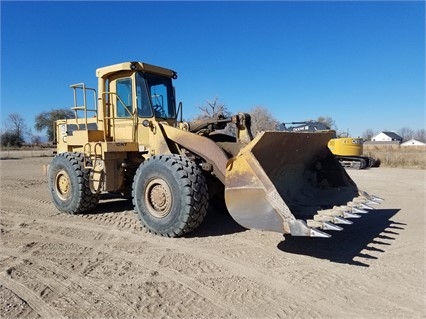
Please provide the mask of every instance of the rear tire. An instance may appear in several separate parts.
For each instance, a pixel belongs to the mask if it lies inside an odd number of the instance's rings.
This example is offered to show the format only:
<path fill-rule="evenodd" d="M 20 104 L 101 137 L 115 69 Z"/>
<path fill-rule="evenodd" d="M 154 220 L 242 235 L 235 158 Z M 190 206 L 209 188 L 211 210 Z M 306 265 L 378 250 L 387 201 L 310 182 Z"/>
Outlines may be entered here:
<path fill-rule="evenodd" d="M 71 214 L 78 214 L 86 212 L 92 209 L 98 204 L 99 198 L 99 194 L 93 194 L 90 189 L 89 182 L 89 170 L 84 168 L 84 158 L 83 154 L 66 152 L 67 153 L 60 153 L 54 157 L 49 167 L 48 176 L 48 182 L 51 195 L 54 203 L 58 210 Z"/>
<path fill-rule="evenodd" d="M 170 237 L 176 237 L 181 236 L 197 228 L 203 220 L 207 212 L 208 204 L 208 194 L 207 185 L 202 171 L 198 168 L 194 162 L 184 157 L 176 155 L 162 155 L 160 156 L 154 156 L 148 159 L 140 165 L 135 175 L 132 190 L 133 203 L 137 214 L 142 223 L 147 230 L 158 235 Z"/>

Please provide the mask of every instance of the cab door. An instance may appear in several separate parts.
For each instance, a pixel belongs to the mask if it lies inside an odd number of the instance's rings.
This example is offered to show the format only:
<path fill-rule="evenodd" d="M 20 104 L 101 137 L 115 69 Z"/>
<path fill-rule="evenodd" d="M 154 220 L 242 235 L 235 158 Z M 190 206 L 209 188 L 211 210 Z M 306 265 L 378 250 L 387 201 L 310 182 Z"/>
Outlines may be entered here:
<path fill-rule="evenodd" d="M 137 119 L 135 91 L 135 80 L 134 73 L 130 72 L 113 78 L 109 82 L 109 93 L 110 108 L 111 126 L 110 132 L 112 133 L 114 141 L 118 141 L 127 142 L 136 141 L 137 131 Z"/>

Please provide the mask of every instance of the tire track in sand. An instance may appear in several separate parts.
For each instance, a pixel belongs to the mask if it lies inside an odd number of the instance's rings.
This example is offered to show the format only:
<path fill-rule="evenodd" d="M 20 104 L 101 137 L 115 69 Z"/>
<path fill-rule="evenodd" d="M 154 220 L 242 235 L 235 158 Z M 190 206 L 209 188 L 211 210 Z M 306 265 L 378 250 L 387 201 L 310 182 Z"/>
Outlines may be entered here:
<path fill-rule="evenodd" d="M 29 228 L 23 228 L 19 230 L 24 234 L 34 236 L 38 242 L 51 243 L 56 243 L 60 242 L 68 244 L 77 245 L 86 248 L 91 249 L 93 253 L 104 253 L 115 259 L 128 261 L 140 268 L 146 269 L 146 273 L 154 273 L 158 272 L 157 277 L 161 276 L 173 283 L 173 287 L 168 287 L 172 292 L 174 289 L 183 290 L 176 286 L 183 286 L 197 296 L 197 303 L 204 299 L 213 304 L 217 308 L 222 310 L 223 314 L 231 314 L 236 315 L 242 318 L 248 317 L 250 314 L 244 311 L 243 305 L 235 305 L 226 301 L 222 296 L 189 276 L 183 275 L 175 270 L 160 266 L 155 262 L 146 259 L 142 259 L 138 256 L 133 255 L 129 253 L 116 250 L 107 246 L 103 243 L 91 240 L 84 240 L 76 238 L 71 238 L 51 231 L 51 227 L 65 227 L 70 226 L 79 229 L 82 225 L 78 225 L 73 224 L 64 226 L 63 222 L 56 222 L 49 219 L 38 219 L 37 222 L 41 222 L 43 227 L 37 230 L 33 230 Z M 86 225 L 82 227 L 84 228 L 90 236 L 94 235 L 95 229 L 90 225 Z M 104 229 L 103 232 L 108 235 L 109 231 Z M 24 220 L 24 216 L 22 216 L 21 219 Z M 16 219 L 16 216 L 12 218 Z"/>
<path fill-rule="evenodd" d="M 124 233 L 114 228 L 110 229 L 103 226 L 95 226 L 78 222 L 64 224 L 63 222 L 43 219 L 39 221 L 47 228 L 42 230 L 43 234 L 50 231 L 47 226 L 60 227 L 67 227 L 86 231 L 102 233 L 106 236 L 94 236 L 102 239 L 103 244 L 92 242 L 89 246 L 86 241 L 80 243 L 84 246 L 104 251 L 106 246 L 118 241 L 124 241 L 128 244 L 133 241 L 140 244 L 142 240 L 152 246 L 152 251 L 157 251 L 162 247 L 168 259 L 173 259 L 175 254 L 180 252 L 207 261 L 198 265 L 204 267 L 211 267 L 211 265 L 231 271 L 234 275 L 229 278 L 216 274 L 210 280 L 206 280 L 204 285 L 194 278 L 193 266 L 189 265 L 186 273 L 182 273 L 182 269 L 174 269 L 174 262 L 169 262 L 163 266 L 153 262 L 147 262 L 145 258 L 141 264 L 140 258 L 128 253 L 119 253 L 115 248 L 109 251 L 114 254 L 119 254 L 123 258 L 139 264 L 146 267 L 148 263 L 150 269 L 158 269 L 168 277 L 173 280 L 177 280 L 200 295 L 234 314 L 238 313 L 243 317 L 249 316 L 258 310 L 260 300 L 265 307 L 261 313 L 266 316 L 271 310 L 267 308 L 268 304 L 273 303 L 277 304 L 283 314 L 293 315 L 306 312 L 303 300 L 291 298 L 288 294 L 283 294 L 286 290 L 285 282 L 281 278 L 255 270 L 240 262 L 236 262 L 218 254 L 201 250 L 182 244 L 180 240 L 167 239 L 161 240 L 148 234 L 141 235 L 130 232 Z M 238 289 L 227 291 L 229 285 L 225 284 L 219 287 L 214 283 L 219 280 L 223 282 L 232 281 Z M 57 237 L 56 232 L 51 236 L 67 242 L 77 243 L 76 239 Z M 109 235 L 116 235 L 127 238 L 114 239 L 109 242 L 104 239 Z M 269 287 L 265 292 L 259 294 L 259 288 L 265 284 Z M 209 268 L 200 271 L 207 273 L 203 278 L 209 277 Z M 236 311 L 235 303 L 239 309 L 247 309 L 247 312 Z M 278 299 L 274 295 L 282 295 Z M 168 241 L 163 244 L 159 241 Z M 272 316 L 276 313 L 269 313 Z"/>
<path fill-rule="evenodd" d="M 125 316 L 129 314 L 136 315 L 136 312 L 131 305 L 117 295 L 94 283 L 90 278 L 82 277 L 75 273 L 64 270 L 44 257 L 40 258 L 31 252 L 22 253 L 21 251 L 9 248 L 3 248 L 0 255 L 16 258 L 14 262 L 8 264 L 8 269 L 14 269 L 27 274 L 26 278 L 28 277 L 36 279 L 68 302 L 73 303 L 89 317 L 97 314 L 97 313 L 90 315 L 90 311 L 94 308 L 103 308 L 113 304 L 120 316 Z M 87 296 L 90 296 L 91 301 L 87 300 Z M 42 274 L 47 272 L 49 276 Z M 99 307 L 101 303 L 102 307 Z"/>
<path fill-rule="evenodd" d="M 6 288 L 11 291 L 24 301 L 38 314 L 43 318 L 64 318 L 54 307 L 52 307 L 41 298 L 37 295 L 31 290 L 21 283 L 14 280 L 5 272 L 0 272 L 0 284 Z"/>
<path fill-rule="evenodd" d="M 206 284 L 218 295 L 225 296 L 228 303 L 237 301 L 241 302 L 241 307 L 257 309 L 260 301 L 266 305 L 272 302 L 279 305 L 283 303 L 275 300 L 274 293 L 281 294 L 288 291 L 289 277 L 273 274 L 260 269 L 260 267 L 253 268 L 253 265 L 244 263 L 244 256 L 249 254 L 249 244 L 242 248 L 236 247 L 218 252 L 210 250 L 196 249 L 192 246 L 188 246 L 169 238 L 164 245 L 157 240 L 152 240 L 151 235 L 143 235 L 143 240 L 158 248 L 164 248 L 168 253 L 160 258 L 171 259 L 167 264 L 167 268 L 171 268 L 182 275 L 182 266 L 185 262 L 186 258 L 179 258 L 178 253 L 188 254 L 206 262 L 197 264 L 200 267 L 213 264 L 232 272 L 237 278 L 228 278 L 218 275 L 209 276 L 209 269 L 201 270 L 204 274 Z M 134 216 L 133 212 L 129 213 L 131 217 L 125 216 L 126 213 L 106 213 L 90 215 L 81 215 L 95 222 L 113 226 L 116 235 L 123 236 L 122 232 L 117 229 L 141 229 L 135 224 L 140 222 Z M 316 295 L 308 289 L 297 300 L 286 294 L 285 298 L 281 297 L 286 304 L 292 303 L 292 309 L 288 308 L 281 310 L 290 314 L 299 313 L 304 307 L 304 301 L 308 302 Z M 241 288 L 227 291 L 217 285 L 213 281 L 233 281 L 235 286 Z M 313 281 L 316 288 L 327 286 L 330 280 L 334 281 L 335 278 L 320 277 Z M 96 230 L 91 226 L 82 226 L 79 221 L 68 225 L 69 227 L 82 229 L 86 232 Z M 188 265 L 187 274 L 188 278 L 193 277 L 196 272 L 193 265 Z M 48 205 L 55 209 L 52 204 L 34 199 L 26 199 L 30 201 L 37 201 L 39 206 Z M 96 231 L 111 234 L 113 229 L 106 230 L 102 227 L 97 227 Z M 141 238 L 137 235 L 132 235 L 132 240 L 139 243 Z M 81 219 L 80 215 L 62 215 L 74 219 Z M 262 291 L 261 286 L 266 286 L 270 289 Z M 57 227 L 64 227 L 63 223 L 57 223 Z M 53 220 L 45 223 L 53 225 Z M 181 265 L 177 269 L 174 265 Z M 173 259 L 179 261 L 173 263 Z M 128 232 L 125 237 L 129 237 Z M 314 314 L 309 311 L 309 315 Z"/>

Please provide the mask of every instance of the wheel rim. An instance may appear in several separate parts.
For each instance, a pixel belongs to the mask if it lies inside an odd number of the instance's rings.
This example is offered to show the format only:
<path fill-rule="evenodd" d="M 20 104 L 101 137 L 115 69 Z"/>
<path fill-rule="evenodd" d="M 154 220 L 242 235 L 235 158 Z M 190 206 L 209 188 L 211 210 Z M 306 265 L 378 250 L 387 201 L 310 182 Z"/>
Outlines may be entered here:
<path fill-rule="evenodd" d="M 70 179 L 68 174 L 65 170 L 61 170 L 56 174 L 55 181 L 55 189 L 58 196 L 61 200 L 65 200 L 69 198 L 71 191 L 71 184 Z"/>
<path fill-rule="evenodd" d="M 146 187 L 145 196 L 145 200 L 149 213 L 157 218 L 164 218 L 170 214 L 172 206 L 172 197 L 170 188 L 168 184 L 162 179 L 157 178 L 150 181 Z"/>

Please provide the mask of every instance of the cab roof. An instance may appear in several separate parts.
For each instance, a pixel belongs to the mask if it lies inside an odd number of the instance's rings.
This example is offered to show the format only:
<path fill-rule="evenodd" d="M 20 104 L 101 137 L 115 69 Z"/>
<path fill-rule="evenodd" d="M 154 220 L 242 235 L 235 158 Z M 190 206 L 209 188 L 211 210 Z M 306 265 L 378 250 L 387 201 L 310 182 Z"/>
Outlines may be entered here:
<path fill-rule="evenodd" d="M 112 74 L 121 71 L 133 71 L 131 70 L 143 71 L 173 78 L 177 78 L 177 74 L 175 71 L 161 67 L 141 62 L 125 62 L 103 67 L 96 69 L 96 76 L 99 78 L 106 78 Z"/>

